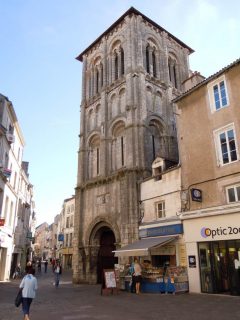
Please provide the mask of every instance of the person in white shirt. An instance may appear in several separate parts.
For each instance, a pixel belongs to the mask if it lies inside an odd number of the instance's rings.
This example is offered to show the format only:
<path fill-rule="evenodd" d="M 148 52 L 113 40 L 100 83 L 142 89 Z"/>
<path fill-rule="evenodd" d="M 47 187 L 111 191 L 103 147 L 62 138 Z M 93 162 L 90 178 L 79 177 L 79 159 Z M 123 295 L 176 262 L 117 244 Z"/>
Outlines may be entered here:
<path fill-rule="evenodd" d="M 30 320 L 29 316 L 30 306 L 32 302 L 36 295 L 36 290 L 38 289 L 37 280 L 33 275 L 34 271 L 34 270 L 31 266 L 26 268 L 26 273 L 27 273 L 22 280 L 20 284 L 20 288 L 22 288 L 22 308 L 24 316 L 24 320 Z"/>
<path fill-rule="evenodd" d="M 135 279 L 136 287 L 136 294 L 139 294 L 140 292 L 140 286 L 142 278 L 142 270 L 137 258 L 135 258 L 134 263 L 134 272 L 133 274 Z"/>

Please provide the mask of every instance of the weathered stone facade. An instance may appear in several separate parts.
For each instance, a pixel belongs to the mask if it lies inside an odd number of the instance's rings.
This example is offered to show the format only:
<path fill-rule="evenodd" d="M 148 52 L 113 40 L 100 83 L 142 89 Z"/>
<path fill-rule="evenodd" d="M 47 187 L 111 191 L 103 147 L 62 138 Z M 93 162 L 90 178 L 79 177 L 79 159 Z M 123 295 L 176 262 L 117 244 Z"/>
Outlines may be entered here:
<path fill-rule="evenodd" d="M 139 214 L 139 189 L 138 184 L 141 179 L 151 174 L 151 163 L 158 156 L 172 160 L 177 161 L 178 157 L 175 123 L 171 100 L 173 96 L 181 91 L 181 84 L 188 76 L 188 56 L 193 50 L 132 7 L 122 16 L 77 58 L 83 63 L 80 141 L 78 173 L 78 179 L 76 192 L 75 237 L 74 242 L 73 275 L 74 282 L 82 282 L 95 283 L 100 280 L 102 268 L 113 266 L 114 261 L 112 250 L 132 242 L 138 238 Z"/>

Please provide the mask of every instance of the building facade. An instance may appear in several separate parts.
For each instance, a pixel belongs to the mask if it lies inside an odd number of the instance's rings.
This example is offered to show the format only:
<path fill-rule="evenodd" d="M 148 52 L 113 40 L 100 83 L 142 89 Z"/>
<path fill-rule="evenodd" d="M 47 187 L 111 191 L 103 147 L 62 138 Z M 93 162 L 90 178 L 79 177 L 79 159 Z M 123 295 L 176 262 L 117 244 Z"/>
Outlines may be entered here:
<path fill-rule="evenodd" d="M 33 259 L 33 255 L 34 247 L 33 247 L 36 224 L 35 202 L 33 195 L 33 185 L 30 183 L 28 170 L 29 164 L 28 162 L 22 161 L 22 164 L 20 172 L 18 190 L 18 205 L 15 224 L 14 237 L 14 249 L 12 257 L 11 270 L 12 275 L 17 265 L 20 264 L 23 271 L 27 262 L 28 261 Z"/>
<path fill-rule="evenodd" d="M 72 197 L 64 200 L 63 207 L 60 215 L 59 224 L 60 224 L 59 229 L 59 233 L 62 237 L 59 238 L 58 255 L 58 257 L 61 261 L 62 265 L 64 269 L 72 269 L 73 245 L 74 223 L 75 202 L 75 198 L 74 196 Z"/>
<path fill-rule="evenodd" d="M 161 237 L 167 237 L 168 241 L 166 245 L 161 245 L 150 258 L 150 260 L 154 266 L 159 265 L 163 266 L 165 263 L 169 262 L 170 266 L 178 266 L 187 267 L 185 243 L 183 233 L 183 225 L 180 216 L 182 210 L 181 193 L 181 168 L 179 164 L 167 163 L 163 158 L 158 158 L 152 163 L 153 175 L 140 183 L 140 197 L 141 199 L 140 212 L 142 212 L 142 219 L 139 228 L 139 235 L 141 239 L 156 237 L 158 237 L 161 243 Z"/>
<path fill-rule="evenodd" d="M 188 56 L 193 50 L 151 20 L 135 9 L 131 8 L 122 16 L 85 50 L 76 58 L 83 62 L 80 140 L 78 176 L 76 195 L 73 282 L 100 283 L 102 275 L 102 269 L 112 267 L 117 261 L 112 251 L 138 239 L 140 218 L 139 209 L 139 183 L 141 179 L 151 175 L 151 166 L 153 161 L 157 156 L 174 161 L 178 161 L 175 120 L 171 103 L 171 99 L 182 91 L 182 83 L 188 76 Z"/>
<path fill-rule="evenodd" d="M 26 219 L 24 223 L 29 224 L 28 214 L 31 215 L 30 213 L 22 212 L 20 206 L 20 202 L 24 199 L 25 210 L 29 211 L 27 208 L 31 207 L 30 212 L 32 209 L 33 203 L 30 195 L 32 192 L 32 187 L 28 181 L 23 186 L 31 186 L 31 191 L 25 194 L 26 198 L 22 197 L 21 186 L 23 179 L 28 180 L 24 169 L 24 162 L 22 161 L 24 145 L 25 144 L 22 132 L 12 103 L 8 98 L 1 94 L 0 95 L 0 222 L 0 280 L 9 280 L 11 273 L 11 269 L 13 269 L 16 263 L 20 263 L 23 256 L 26 255 L 26 250 L 31 247 L 31 246 L 27 239 L 22 239 L 21 250 L 17 252 L 19 243 L 17 237 L 15 237 L 15 228 L 18 224 L 19 212 L 22 214 L 21 219 Z"/>
<path fill-rule="evenodd" d="M 239 89 L 240 83 L 240 60 L 238 60 L 198 84 L 176 99 L 178 117 L 177 121 L 179 142 L 179 149 L 182 171 L 182 184 L 183 188 L 182 197 L 184 204 L 182 217 L 188 258 L 189 287 L 191 292 L 221 293 L 240 294 L 240 165 L 240 141 L 240 120 L 239 105 L 240 93 Z"/>
<path fill-rule="evenodd" d="M 51 253 L 51 249 L 49 244 L 49 240 L 51 236 L 51 231 L 49 231 L 49 227 L 48 223 L 45 222 L 36 227 L 35 236 L 34 250 L 35 260 L 45 260 L 49 258 L 50 258 Z"/>

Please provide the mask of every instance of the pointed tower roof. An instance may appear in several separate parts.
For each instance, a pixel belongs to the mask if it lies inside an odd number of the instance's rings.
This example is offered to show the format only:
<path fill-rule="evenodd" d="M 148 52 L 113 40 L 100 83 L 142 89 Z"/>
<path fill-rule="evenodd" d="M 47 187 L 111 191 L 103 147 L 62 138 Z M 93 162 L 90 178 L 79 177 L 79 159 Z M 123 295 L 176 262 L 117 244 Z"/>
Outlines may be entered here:
<path fill-rule="evenodd" d="M 190 53 L 192 53 L 195 51 L 192 49 L 180 40 L 163 28 L 155 22 L 149 18 L 133 7 L 131 7 L 117 20 L 103 33 L 89 46 L 81 53 L 76 57 L 77 60 L 82 61 L 83 59 L 83 55 L 87 52 L 96 44 L 100 41 L 102 37 L 106 35 L 120 23 L 125 17 L 129 15 L 133 15 L 133 14 L 142 16 L 142 18 L 151 24 L 162 32 L 166 32 L 168 35 L 170 37 L 183 47 L 189 50 Z"/>

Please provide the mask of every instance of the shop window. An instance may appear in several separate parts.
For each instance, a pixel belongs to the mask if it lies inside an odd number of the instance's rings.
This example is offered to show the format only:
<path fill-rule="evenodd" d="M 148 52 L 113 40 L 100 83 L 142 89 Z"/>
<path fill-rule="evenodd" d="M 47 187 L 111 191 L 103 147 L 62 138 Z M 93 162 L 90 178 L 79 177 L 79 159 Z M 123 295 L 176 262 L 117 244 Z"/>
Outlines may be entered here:
<path fill-rule="evenodd" d="M 157 218 L 164 218 L 165 216 L 165 202 L 163 201 L 156 203 L 156 212 Z"/>
<path fill-rule="evenodd" d="M 240 185 L 237 185 L 229 187 L 226 189 L 227 193 L 227 197 L 228 203 L 237 202 L 239 202 L 240 200 Z"/>
<path fill-rule="evenodd" d="M 218 162 L 221 166 L 234 162 L 238 160 L 238 156 L 236 143 L 234 126 L 232 123 L 231 125 L 215 131 L 215 137 L 217 150 Z"/>

